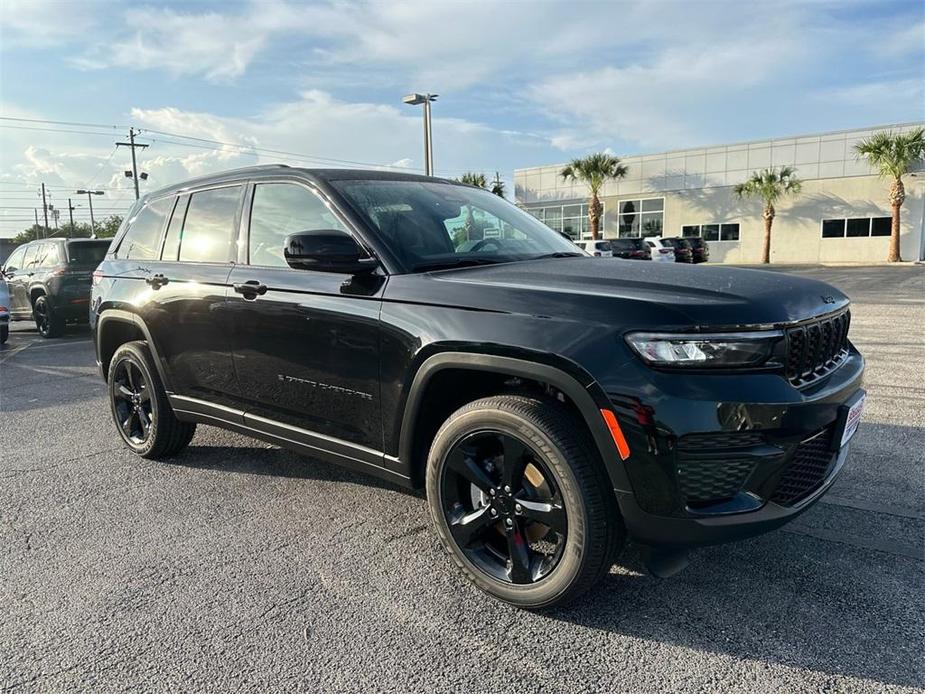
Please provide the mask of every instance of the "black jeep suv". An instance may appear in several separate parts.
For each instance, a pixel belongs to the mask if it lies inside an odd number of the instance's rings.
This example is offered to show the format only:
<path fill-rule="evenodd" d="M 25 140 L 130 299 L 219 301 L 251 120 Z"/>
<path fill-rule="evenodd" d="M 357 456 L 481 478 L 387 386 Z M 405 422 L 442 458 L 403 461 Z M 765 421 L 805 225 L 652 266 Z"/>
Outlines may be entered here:
<path fill-rule="evenodd" d="M 60 336 L 68 322 L 87 322 L 92 272 L 103 259 L 110 244 L 110 240 L 73 239 L 44 239 L 30 242 L 15 249 L 1 269 L 9 285 L 11 320 L 34 320 L 41 335 L 47 339 Z"/>
<path fill-rule="evenodd" d="M 91 315 L 99 364 L 106 379 L 115 427 L 128 448 L 149 459 L 172 456 L 189 444 L 197 423 L 216 425 L 425 491 L 437 533 L 461 571 L 483 590 L 510 603 L 535 609 L 574 598 L 606 573 L 628 538 L 639 544 L 651 571 L 664 576 L 682 567 L 690 546 L 731 541 L 777 528 L 807 508 L 829 487 L 845 460 L 861 411 L 863 359 L 848 340 L 848 299 L 826 284 L 789 275 L 723 268 L 660 267 L 592 258 L 525 212 L 486 191 L 438 179 L 367 171 L 307 170 L 276 166 L 240 170 L 184 183 L 149 195 L 135 205 L 94 276 Z"/>

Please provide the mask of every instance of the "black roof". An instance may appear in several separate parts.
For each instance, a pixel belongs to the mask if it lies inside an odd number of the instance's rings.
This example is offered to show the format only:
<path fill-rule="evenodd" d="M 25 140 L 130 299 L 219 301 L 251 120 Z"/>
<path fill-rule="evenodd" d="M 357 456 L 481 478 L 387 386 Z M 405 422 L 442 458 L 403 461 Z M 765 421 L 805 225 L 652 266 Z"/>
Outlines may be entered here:
<path fill-rule="evenodd" d="M 332 168 L 313 168 L 293 167 L 283 164 L 274 164 L 239 168 L 186 180 L 148 193 L 143 199 L 151 198 L 192 188 L 249 178 L 264 176 L 270 177 L 281 174 L 300 174 L 309 179 L 321 182 L 344 180 L 391 180 L 424 181 L 459 184 L 455 181 L 416 174 L 379 170 Z"/>

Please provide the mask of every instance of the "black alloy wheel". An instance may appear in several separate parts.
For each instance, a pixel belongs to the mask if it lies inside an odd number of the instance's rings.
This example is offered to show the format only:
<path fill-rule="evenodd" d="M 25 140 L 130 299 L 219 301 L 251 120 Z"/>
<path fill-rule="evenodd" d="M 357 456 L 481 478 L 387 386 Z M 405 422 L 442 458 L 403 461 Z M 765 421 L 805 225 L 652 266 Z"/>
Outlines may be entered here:
<path fill-rule="evenodd" d="M 178 453 L 188 445 L 195 434 L 196 423 L 179 421 L 171 406 L 146 344 L 140 340 L 122 344 L 115 352 L 109 364 L 107 380 L 112 417 L 122 439 L 133 452 L 142 457 L 150 459 L 168 458 Z"/>
<path fill-rule="evenodd" d="M 451 414 L 434 437 L 427 460 L 426 491 L 435 531 L 458 569 L 477 587 L 496 598 L 521 608 L 539 609 L 565 604 L 585 592 L 605 575 L 625 542 L 625 530 L 603 465 L 583 421 L 561 403 L 542 395 L 498 394 L 470 402 Z"/>
<path fill-rule="evenodd" d="M 499 431 L 480 431 L 464 437 L 450 451 L 441 481 L 441 501 L 451 534 L 459 547 L 474 565 L 497 580 L 519 584 L 530 584 L 540 580 L 554 570 L 563 553 L 568 533 L 568 520 L 561 493 L 542 458 L 523 440 Z"/>
<path fill-rule="evenodd" d="M 151 434 L 156 415 L 153 408 L 151 397 L 151 387 L 139 366 L 128 359 L 123 359 L 116 366 L 113 373 L 113 412 L 123 438 L 134 446 L 144 446 Z"/>

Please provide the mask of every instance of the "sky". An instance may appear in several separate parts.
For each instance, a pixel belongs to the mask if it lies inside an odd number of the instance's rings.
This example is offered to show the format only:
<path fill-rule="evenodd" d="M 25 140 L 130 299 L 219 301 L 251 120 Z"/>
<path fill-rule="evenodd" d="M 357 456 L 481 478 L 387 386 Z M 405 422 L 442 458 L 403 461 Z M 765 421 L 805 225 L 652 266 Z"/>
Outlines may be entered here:
<path fill-rule="evenodd" d="M 104 190 L 93 202 L 98 216 L 125 211 L 132 204 L 129 149 L 115 146 L 132 126 L 140 130 L 139 169 L 148 173 L 142 192 L 201 174 L 260 163 L 423 170 L 421 108 L 401 104 L 402 95 L 415 91 L 439 94 L 433 108 L 435 174 L 454 178 L 469 170 L 502 175 L 512 196 L 513 169 L 561 162 L 596 151 L 626 155 L 832 130 L 925 120 L 925 1 L 679 2 L 478 1 L 298 2 L 287 0 L 192 2 L 0 0 L 0 237 L 13 235 L 31 223 L 39 184 L 45 182 L 53 205 L 65 211 L 71 195 L 77 220 L 87 220 L 86 198 L 72 194 L 80 187 Z"/>

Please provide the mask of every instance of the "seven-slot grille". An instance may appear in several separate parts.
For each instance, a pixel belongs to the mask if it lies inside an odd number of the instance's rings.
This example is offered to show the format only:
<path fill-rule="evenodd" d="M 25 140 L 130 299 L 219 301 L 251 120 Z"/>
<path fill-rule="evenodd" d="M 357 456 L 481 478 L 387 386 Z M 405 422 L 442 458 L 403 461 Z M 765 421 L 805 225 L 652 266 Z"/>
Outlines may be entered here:
<path fill-rule="evenodd" d="M 842 362 L 847 354 L 848 346 L 847 336 L 850 323 L 850 312 L 846 310 L 841 313 L 798 326 L 787 330 L 788 351 L 787 364 L 787 378 L 795 385 L 804 385 L 812 381 L 830 371 Z"/>

